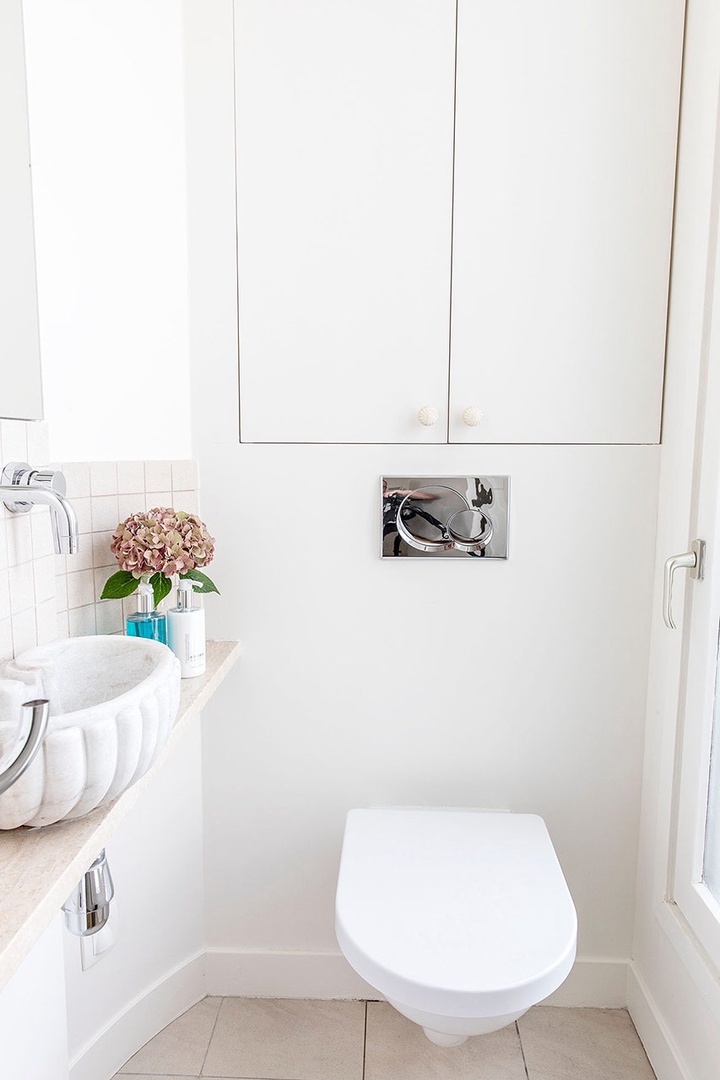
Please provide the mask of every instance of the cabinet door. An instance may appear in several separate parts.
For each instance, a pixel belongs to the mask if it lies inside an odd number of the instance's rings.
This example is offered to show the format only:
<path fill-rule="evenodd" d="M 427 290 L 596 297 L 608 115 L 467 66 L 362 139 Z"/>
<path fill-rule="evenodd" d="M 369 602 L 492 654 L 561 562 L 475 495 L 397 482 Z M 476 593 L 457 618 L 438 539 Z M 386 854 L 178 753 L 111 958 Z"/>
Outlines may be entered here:
<path fill-rule="evenodd" d="M 492 5 L 484 0 L 459 0 L 450 442 L 654 442 L 659 440 L 684 5 L 682 0 L 507 0 Z M 460 417 L 466 406 L 477 406 L 485 415 L 478 427 L 467 427 Z"/>
<path fill-rule="evenodd" d="M 242 441 L 305 442 L 433 442 L 446 441 L 452 179 L 455 0 L 236 0 L 236 50 L 241 432 Z M 434 426 L 420 425 L 416 412 L 428 404 L 440 414 Z"/>

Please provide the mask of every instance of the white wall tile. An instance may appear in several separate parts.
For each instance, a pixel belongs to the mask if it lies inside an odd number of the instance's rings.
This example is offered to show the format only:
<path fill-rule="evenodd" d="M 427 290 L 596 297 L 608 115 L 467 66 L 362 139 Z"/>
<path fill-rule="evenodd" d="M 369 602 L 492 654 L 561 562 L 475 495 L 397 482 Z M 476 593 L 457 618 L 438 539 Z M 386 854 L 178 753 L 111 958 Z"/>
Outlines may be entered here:
<path fill-rule="evenodd" d="M 173 506 L 172 494 L 170 490 L 165 491 L 148 493 L 148 508 L 152 509 L 157 507 L 168 508 L 172 508 Z"/>
<path fill-rule="evenodd" d="M 96 628 L 98 634 L 110 634 L 121 633 L 124 629 L 124 620 L 121 601 L 117 600 L 108 600 L 97 603 L 96 610 Z"/>
<path fill-rule="evenodd" d="M 30 514 L 14 515 L 0 509 L 0 658 L 16 655 L 40 642 L 45 643 L 70 634 L 122 633 L 126 614 L 137 610 L 136 594 L 123 601 L 101 601 L 97 600 L 108 577 L 118 568 L 110 549 L 112 534 L 119 521 L 133 513 L 159 506 L 171 506 L 187 512 L 197 512 L 197 464 L 193 461 L 122 462 L 74 462 L 53 466 L 62 470 L 66 478 L 69 497 L 77 514 L 80 537 L 79 550 L 74 556 L 58 556 L 54 552 L 50 514 L 46 508 L 35 507 Z M 0 425 L 0 447 L 4 460 L 27 460 L 34 465 L 47 465 L 49 456 L 47 423 L 1 420 Z"/>
<path fill-rule="evenodd" d="M 172 486 L 173 492 L 188 491 L 192 491 L 197 490 L 199 486 L 198 479 L 198 463 L 192 459 L 187 461 L 175 461 L 171 463 Z"/>
<path fill-rule="evenodd" d="M 100 601 L 99 597 L 106 581 L 118 568 L 110 547 L 113 532 L 119 522 L 134 513 L 143 512 L 155 506 L 171 506 L 187 512 L 197 512 L 197 465 L 194 461 L 160 462 L 119 462 L 69 463 L 62 466 L 68 481 L 69 493 L 78 516 L 81 535 L 79 554 L 71 557 L 54 557 L 57 630 L 59 637 L 97 633 L 122 633 L 126 616 L 137 609 L 136 593 L 122 601 Z M 48 615 L 47 625 L 38 626 L 38 633 L 52 633 L 52 621 Z M 71 482 L 77 494 L 70 492 Z"/>
<path fill-rule="evenodd" d="M 92 510 L 92 532 L 114 530 L 120 521 L 118 509 L 118 495 L 109 495 L 95 498 L 91 500 Z"/>
<path fill-rule="evenodd" d="M 53 600 L 53 610 L 55 610 L 54 600 L 56 584 L 55 565 L 54 555 L 47 555 L 42 558 L 33 560 L 34 579 L 35 585 L 35 603 L 40 604 L 48 600 Z"/>
<path fill-rule="evenodd" d="M 117 481 L 118 485 L 117 489 L 120 494 L 133 494 L 144 493 L 145 489 L 145 467 L 142 461 L 117 462 Z"/>
<path fill-rule="evenodd" d="M 42 645 L 49 644 L 58 639 L 58 622 L 55 607 L 55 601 L 54 598 L 37 605 L 36 612 L 37 640 L 38 645 Z"/>
<path fill-rule="evenodd" d="M 50 513 L 49 509 L 41 507 L 34 507 L 29 516 L 30 520 L 33 558 L 39 558 L 54 554 L 54 545 Z"/>
<path fill-rule="evenodd" d="M 12 616 L 13 651 L 15 656 L 37 645 L 37 633 L 35 609 L 30 607 L 24 611 Z"/>
<path fill-rule="evenodd" d="M 9 574 L 10 610 L 13 616 L 29 608 L 34 608 L 35 602 L 33 563 L 27 562 L 11 568 Z"/>
<path fill-rule="evenodd" d="M 172 470 L 170 461 L 145 461 L 145 490 L 148 492 L 162 492 L 172 488 Z"/>
<path fill-rule="evenodd" d="M 113 532 L 111 531 L 95 532 L 92 535 L 92 552 L 93 566 L 106 568 L 108 567 L 117 569 L 117 564 L 114 556 L 110 548 Z"/>
<path fill-rule="evenodd" d="M 0 422 L 0 438 L 2 445 L 2 467 L 13 461 L 24 462 L 28 460 L 28 448 L 26 430 L 26 424 L 22 421 L 3 419 Z"/>
<path fill-rule="evenodd" d="M 93 497 L 98 496 L 113 495 L 118 493 L 117 467 L 115 462 L 92 462 L 90 465 L 90 472 L 91 494 Z"/>
<path fill-rule="evenodd" d="M 146 496 L 144 492 L 137 494 L 120 494 L 118 497 L 118 523 L 137 513 L 143 513 L 148 507 L 146 504 Z"/>
<path fill-rule="evenodd" d="M 48 465 L 49 457 L 49 434 L 47 421 L 37 421 L 26 423 L 27 455 L 26 459 L 31 466 L 35 467 Z"/>
<path fill-rule="evenodd" d="M 92 544 L 94 533 L 88 532 L 79 536 L 78 548 L 76 552 L 66 557 L 66 572 L 75 572 L 92 568 L 93 562 L 93 544 Z"/>
<path fill-rule="evenodd" d="M 11 613 L 10 602 L 9 579 L 9 573 L 5 568 L 0 571 L 0 619 L 9 618 Z"/>
<path fill-rule="evenodd" d="M 67 495 L 72 500 L 91 496 L 90 469 L 89 463 L 84 462 L 82 463 L 70 463 L 62 466 L 62 470 L 65 476 L 67 484 Z"/>
<path fill-rule="evenodd" d="M 6 511 L 5 518 L 5 525 L 7 545 L 7 564 L 12 567 L 24 562 L 30 561 L 32 557 L 32 540 L 30 518 L 29 514 L 12 514 Z"/>
<path fill-rule="evenodd" d="M 96 568 L 93 572 L 94 584 L 94 597 L 96 602 L 100 604 L 100 598 L 105 585 L 110 576 L 117 571 L 117 565 L 114 567 Z"/>
<path fill-rule="evenodd" d="M 10 659 L 13 655 L 13 644 L 11 619 L 8 617 L 6 618 L 0 618 L 0 660 Z"/>
<path fill-rule="evenodd" d="M 67 585 L 67 574 L 56 574 L 55 585 L 56 609 L 58 613 L 67 611 L 68 606 Z"/>
<path fill-rule="evenodd" d="M 198 492 L 194 491 L 184 491 L 175 496 L 175 509 L 183 511 L 187 513 L 199 514 L 199 503 Z"/>
<path fill-rule="evenodd" d="M 77 517 L 79 536 L 93 532 L 92 511 L 92 501 L 90 497 L 84 497 L 72 498 L 71 501 Z"/>
<path fill-rule="evenodd" d="M 96 634 L 96 622 L 95 605 L 93 604 L 68 611 L 68 628 L 70 636 L 87 636 Z"/>
<path fill-rule="evenodd" d="M 67 587 L 68 607 L 69 611 L 95 603 L 94 573 L 91 569 L 67 574 Z"/>

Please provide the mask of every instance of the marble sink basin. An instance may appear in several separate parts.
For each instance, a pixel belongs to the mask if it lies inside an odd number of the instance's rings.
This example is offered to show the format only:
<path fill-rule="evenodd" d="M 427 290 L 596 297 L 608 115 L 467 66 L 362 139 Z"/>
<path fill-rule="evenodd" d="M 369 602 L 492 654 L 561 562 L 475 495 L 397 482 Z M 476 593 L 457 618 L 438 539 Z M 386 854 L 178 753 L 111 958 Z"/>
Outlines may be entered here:
<path fill-rule="evenodd" d="M 50 699 L 50 720 L 42 747 L 24 774 L 0 798 L 0 829 L 12 829 L 22 825 L 37 826 L 78 818 L 110 802 L 143 775 L 161 752 L 177 717 L 180 694 L 180 661 L 162 644 L 140 638 L 112 636 L 72 638 L 32 649 L 3 665 L 0 681 L 0 762 L 11 759 L 17 752 L 23 702 L 37 697 Z"/>

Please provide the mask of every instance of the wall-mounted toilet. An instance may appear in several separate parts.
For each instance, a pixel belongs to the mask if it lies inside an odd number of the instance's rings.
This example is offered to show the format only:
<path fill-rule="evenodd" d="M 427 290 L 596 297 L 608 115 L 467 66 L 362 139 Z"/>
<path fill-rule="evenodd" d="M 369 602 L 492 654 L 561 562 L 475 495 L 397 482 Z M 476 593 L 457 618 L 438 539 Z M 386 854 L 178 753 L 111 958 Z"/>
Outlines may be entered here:
<path fill-rule="evenodd" d="M 577 924 L 575 909 L 544 822 L 536 815 L 497 812 L 389 808 L 351 810 L 347 816 L 336 900 L 336 933 L 341 949 L 352 967 L 401 1013 L 422 1026 L 430 1040 L 444 1046 L 458 1045 L 471 1035 L 487 1033 L 511 1023 L 558 988 L 572 968 L 576 950 Z"/>

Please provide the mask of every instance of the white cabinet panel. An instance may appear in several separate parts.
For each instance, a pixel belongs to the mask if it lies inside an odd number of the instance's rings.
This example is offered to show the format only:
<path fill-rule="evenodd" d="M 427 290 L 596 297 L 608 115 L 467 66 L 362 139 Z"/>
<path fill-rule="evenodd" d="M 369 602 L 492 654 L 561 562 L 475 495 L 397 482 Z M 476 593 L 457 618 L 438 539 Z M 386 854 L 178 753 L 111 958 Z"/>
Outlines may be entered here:
<path fill-rule="evenodd" d="M 655 442 L 659 437 L 683 18 L 683 0 L 551 0 L 506 0 L 501 4 L 459 0 L 450 441 L 527 442 Z M 461 412 L 470 404 L 484 410 L 484 421 L 473 429 L 462 423 Z"/>
<path fill-rule="evenodd" d="M 306 442 L 442 442 L 446 440 L 451 224 L 455 0 L 236 0 L 236 47 L 241 434 L 243 441 Z M 416 412 L 427 404 L 436 407 L 440 416 L 433 427 L 419 424 Z"/>

